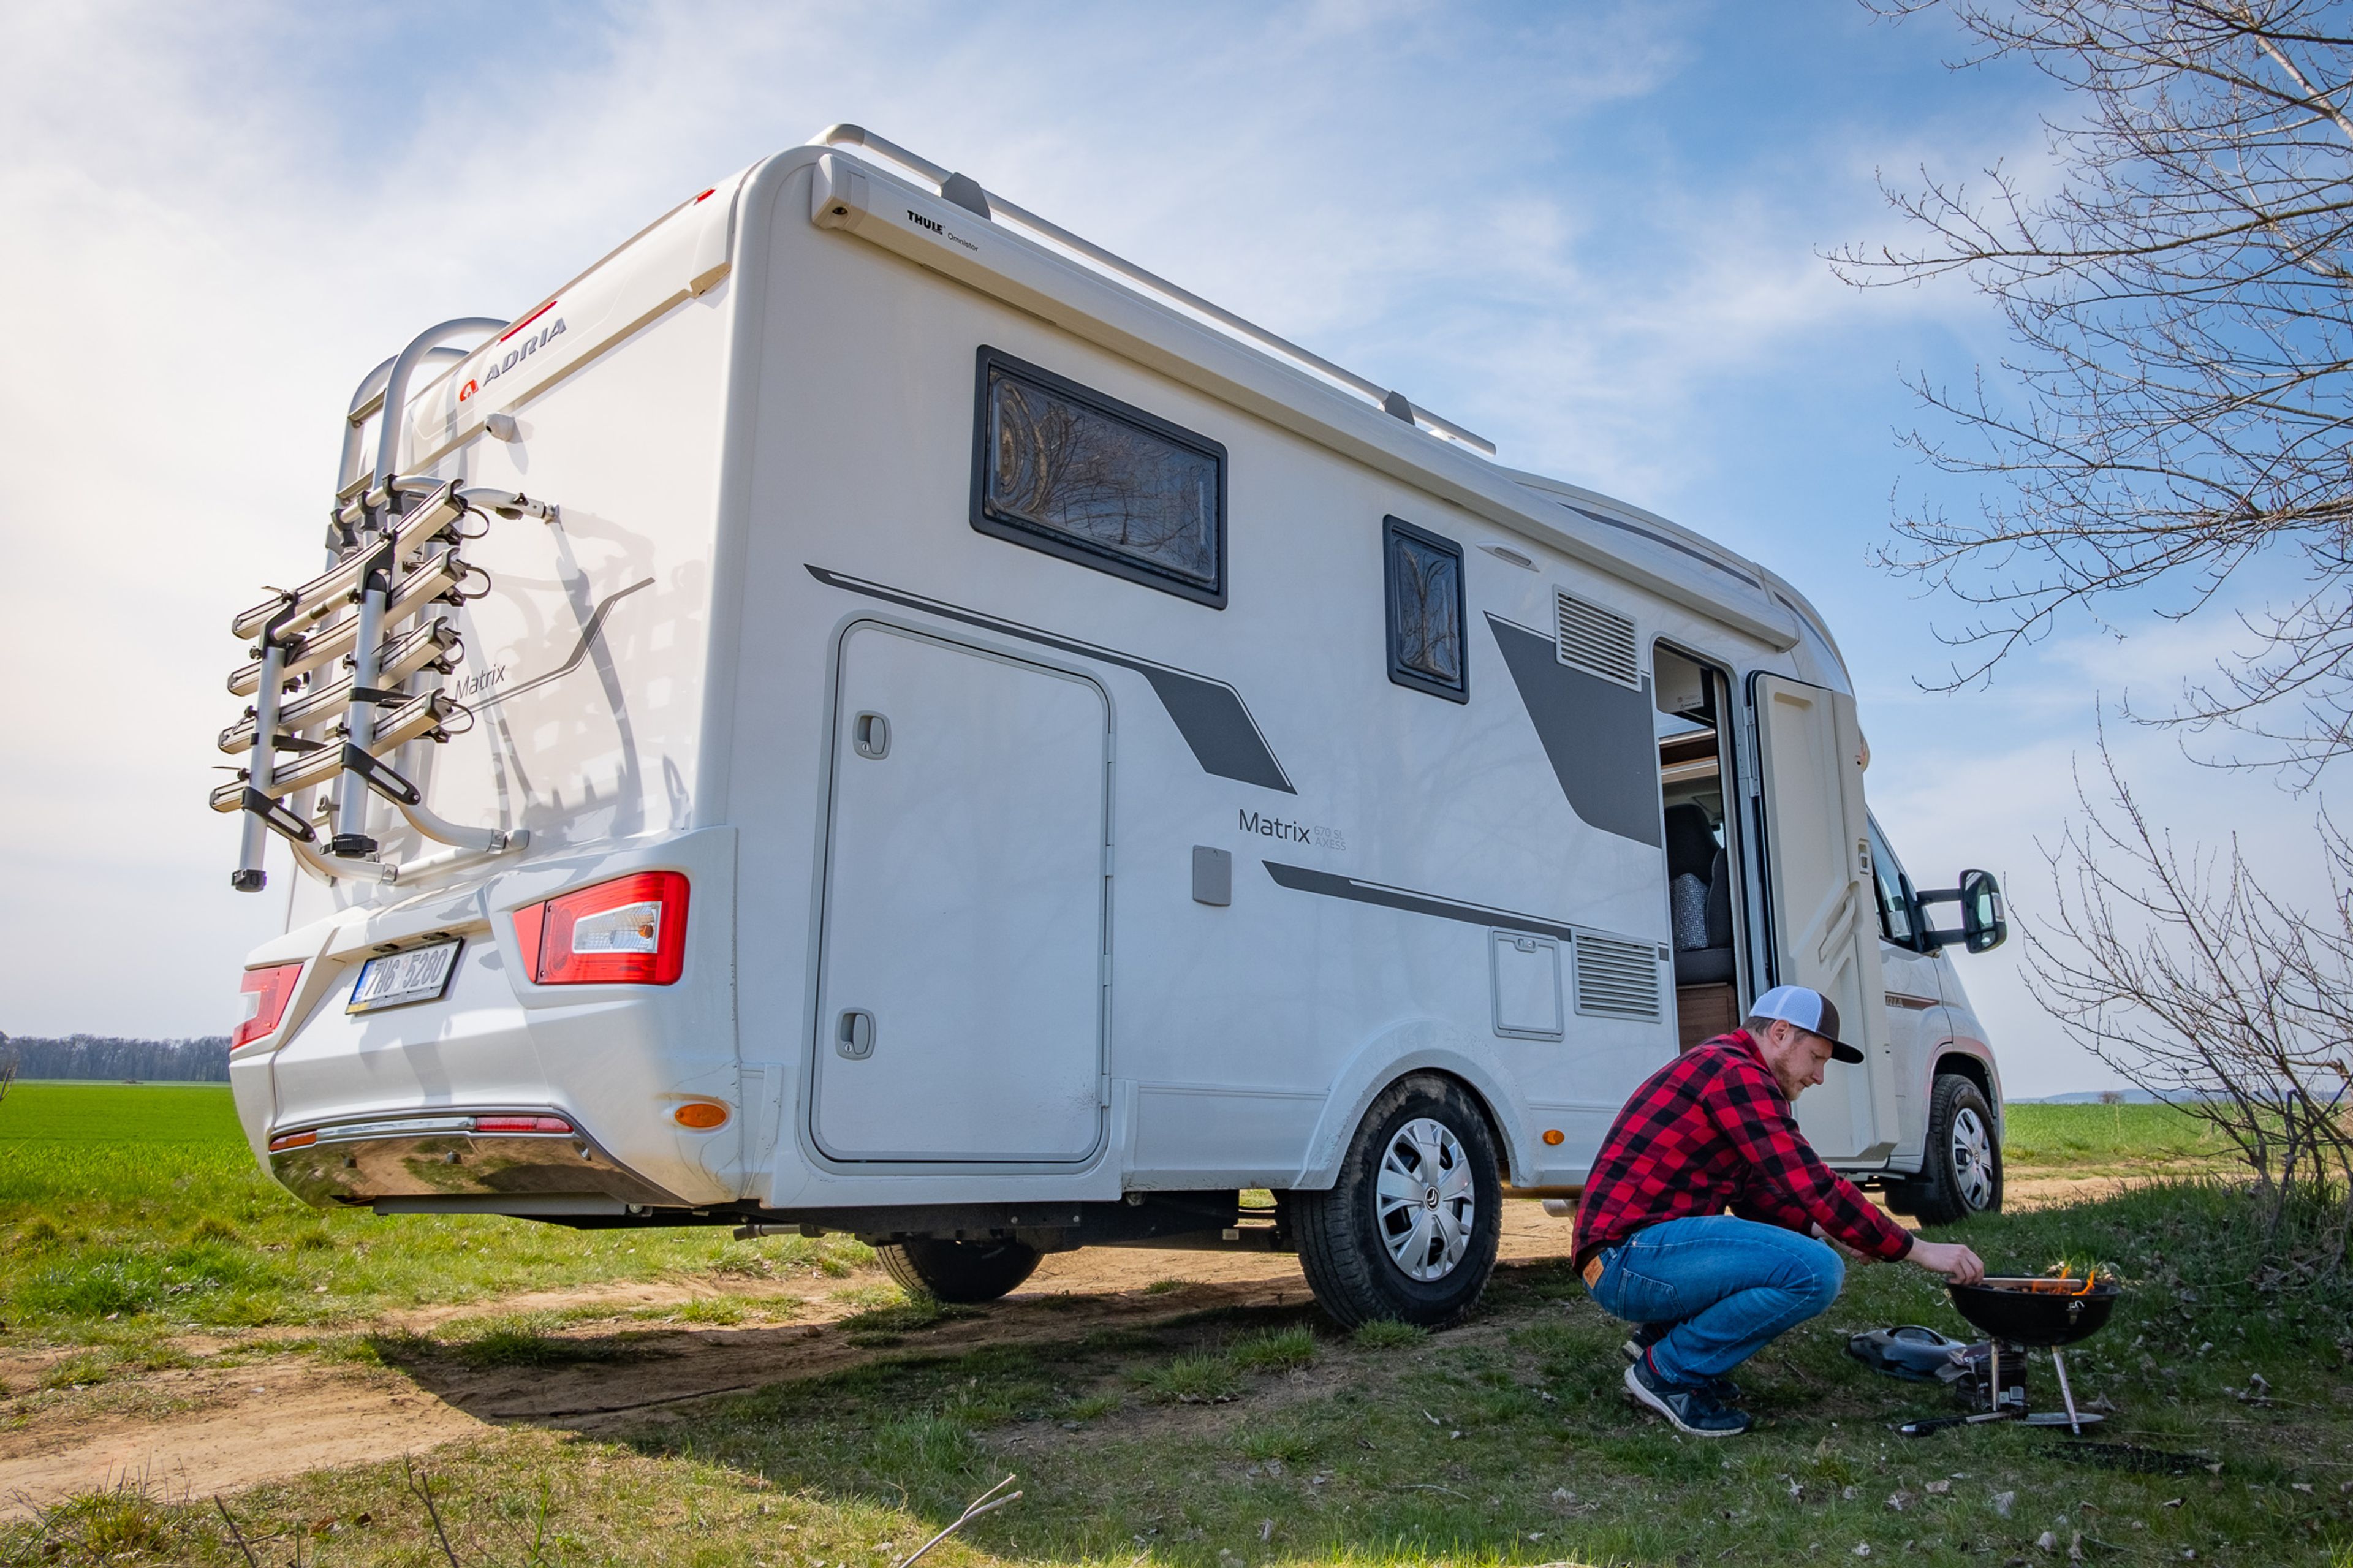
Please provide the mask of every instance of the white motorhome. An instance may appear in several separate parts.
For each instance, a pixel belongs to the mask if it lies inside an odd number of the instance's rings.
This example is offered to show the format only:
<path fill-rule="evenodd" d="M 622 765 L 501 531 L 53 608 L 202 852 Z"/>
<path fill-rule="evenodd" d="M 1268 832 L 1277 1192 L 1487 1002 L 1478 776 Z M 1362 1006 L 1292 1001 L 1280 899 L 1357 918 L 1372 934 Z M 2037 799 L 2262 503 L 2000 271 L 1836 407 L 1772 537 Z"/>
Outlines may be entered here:
<path fill-rule="evenodd" d="M 1572 1194 L 1630 1089 L 1781 981 L 1825 990 L 1868 1047 L 1799 1105 L 1815 1147 L 1930 1220 L 1999 1205 L 2000 1089 L 1993 1057 L 1943 950 L 2001 940 L 1993 879 L 1916 893 L 1868 817 L 1850 675 L 1822 619 L 1784 579 L 1638 507 L 1500 465 L 1481 438 L 881 139 L 841 126 L 696 195 L 516 319 L 443 322 L 364 379 L 348 412 L 324 575 L 235 618 L 252 658 L 229 681 L 253 706 L 220 740 L 247 767 L 213 802 L 245 826 L 240 889 L 291 853 L 287 932 L 251 954 L 230 1076 L 257 1157 L 314 1205 L 520 1216 L 579 1226 L 699 1224 L 856 1233 L 905 1281 L 956 1300 L 1003 1295 L 1049 1250 L 1102 1243 L 1293 1249 L 1335 1316 L 1451 1322 L 1473 1305 L 1494 1260 L 1502 1199 Z"/>

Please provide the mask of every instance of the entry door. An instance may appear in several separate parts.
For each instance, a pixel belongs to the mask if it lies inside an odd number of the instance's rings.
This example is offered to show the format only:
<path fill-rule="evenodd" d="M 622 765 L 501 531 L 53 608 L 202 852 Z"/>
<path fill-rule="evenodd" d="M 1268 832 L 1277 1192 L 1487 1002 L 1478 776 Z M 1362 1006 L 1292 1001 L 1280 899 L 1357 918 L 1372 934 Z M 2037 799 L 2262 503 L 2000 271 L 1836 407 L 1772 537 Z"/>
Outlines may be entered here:
<path fill-rule="evenodd" d="M 1865 1052 L 1863 1065 L 1828 1064 L 1823 1083 L 1799 1097 L 1795 1111 L 1807 1138 L 1826 1160 L 1883 1161 L 1895 1136 L 1894 1071 L 1880 958 L 1878 925 L 1862 784 L 1862 739 L 1852 696 L 1777 676 L 1759 674 L 1751 679 L 1763 786 L 1762 812 L 1774 983 L 1803 984 L 1822 992 L 1839 1008 L 1844 1038 Z"/>
<path fill-rule="evenodd" d="M 839 661 L 816 1051 L 813 1135 L 828 1155 L 855 1161 L 1071 1162 L 1092 1154 L 1101 1135 L 1108 706 L 1100 689 L 1083 679 L 869 622 L 845 634 Z"/>

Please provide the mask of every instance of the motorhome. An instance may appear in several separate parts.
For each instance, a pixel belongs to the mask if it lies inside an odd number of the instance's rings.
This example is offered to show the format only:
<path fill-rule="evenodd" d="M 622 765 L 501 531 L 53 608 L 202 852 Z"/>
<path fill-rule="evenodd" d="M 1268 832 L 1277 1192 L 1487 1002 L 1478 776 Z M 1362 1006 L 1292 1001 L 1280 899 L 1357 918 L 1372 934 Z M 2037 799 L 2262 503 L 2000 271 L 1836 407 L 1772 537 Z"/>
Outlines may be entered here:
<path fill-rule="evenodd" d="M 1946 955 L 2002 938 L 1993 879 L 1915 889 L 1869 816 L 1853 685 L 1826 622 L 1786 579 L 1640 507 L 1504 465 L 1475 434 L 881 138 L 845 125 L 699 192 L 520 314 L 436 324 L 364 379 L 344 416 L 322 574 L 234 616 L 237 775 L 211 802 L 243 827 L 235 888 L 286 900 L 286 932 L 250 954 L 230 1077 L 256 1157 L 311 1204 L 601 1226 L 711 1225 L 864 1237 L 902 1282 L 960 1301 L 1011 1291 L 1050 1250 L 1116 1244 L 1291 1250 L 1335 1318 L 1457 1321 L 1491 1273 L 1504 1201 L 1572 1195 L 1627 1092 L 1777 982 L 1822 988 L 1868 1047 L 1799 1103 L 1816 1149 L 1928 1221 L 1999 1206 L 2000 1091 L 1992 1052 Z"/>

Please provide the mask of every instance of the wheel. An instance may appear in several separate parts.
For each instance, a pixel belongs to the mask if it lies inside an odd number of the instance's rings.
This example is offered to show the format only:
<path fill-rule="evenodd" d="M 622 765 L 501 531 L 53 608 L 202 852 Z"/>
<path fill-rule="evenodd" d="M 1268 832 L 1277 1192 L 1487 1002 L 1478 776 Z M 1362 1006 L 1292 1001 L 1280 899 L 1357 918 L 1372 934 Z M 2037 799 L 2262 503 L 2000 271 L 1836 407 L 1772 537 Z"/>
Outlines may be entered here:
<path fill-rule="evenodd" d="M 1330 1191 L 1288 1194 L 1303 1268 L 1319 1304 L 1345 1328 L 1375 1320 L 1397 1320 L 1434 1329 L 1454 1326 L 1472 1310 L 1494 1267 L 1500 1231 L 1500 1178 L 1496 1149 L 1482 1111 L 1461 1085 L 1435 1076 L 1418 1075 L 1402 1079 L 1374 1100 L 1349 1147 L 1335 1185 Z"/>
<path fill-rule="evenodd" d="M 997 1300 L 1025 1282 L 1039 1265 L 1042 1254 L 1026 1244 L 1012 1240 L 976 1242 L 929 1239 L 912 1239 L 876 1248 L 881 1264 L 892 1279 L 912 1294 L 923 1294 L 944 1303 L 978 1303 Z"/>
<path fill-rule="evenodd" d="M 2001 1153 L 1993 1134 L 1994 1118 L 1981 1089 L 1967 1077 L 1947 1073 L 1936 1077 L 1931 1100 L 1927 1144 L 1921 1175 L 1889 1189 L 1889 1205 L 1931 1226 L 1954 1223 L 1978 1214 L 2000 1212 L 2002 1192 Z"/>

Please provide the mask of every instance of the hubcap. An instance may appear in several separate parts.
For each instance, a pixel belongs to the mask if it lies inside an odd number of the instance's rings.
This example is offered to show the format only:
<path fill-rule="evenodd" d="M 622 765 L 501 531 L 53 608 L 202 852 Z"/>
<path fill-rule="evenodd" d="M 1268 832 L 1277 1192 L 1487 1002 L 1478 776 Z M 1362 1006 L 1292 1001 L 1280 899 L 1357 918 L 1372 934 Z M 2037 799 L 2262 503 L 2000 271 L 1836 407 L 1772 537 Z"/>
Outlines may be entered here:
<path fill-rule="evenodd" d="M 1989 1131 L 1981 1117 L 1972 1109 L 1965 1107 L 1956 1112 L 1951 1127 L 1950 1150 L 1952 1166 L 1961 1199 L 1971 1211 L 1982 1211 L 1989 1207 L 1994 1198 L 1993 1157 Z"/>
<path fill-rule="evenodd" d="M 1420 1282 L 1433 1282 L 1452 1272 L 1468 1250 L 1475 1215 L 1475 1195 L 1467 1154 L 1451 1131 L 1435 1120 L 1421 1117 L 1398 1129 L 1384 1152 L 1377 1184 L 1377 1222 L 1381 1237 L 1396 1264 L 1408 1277 Z"/>

